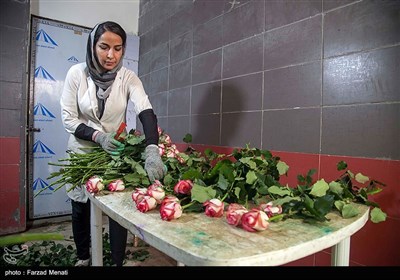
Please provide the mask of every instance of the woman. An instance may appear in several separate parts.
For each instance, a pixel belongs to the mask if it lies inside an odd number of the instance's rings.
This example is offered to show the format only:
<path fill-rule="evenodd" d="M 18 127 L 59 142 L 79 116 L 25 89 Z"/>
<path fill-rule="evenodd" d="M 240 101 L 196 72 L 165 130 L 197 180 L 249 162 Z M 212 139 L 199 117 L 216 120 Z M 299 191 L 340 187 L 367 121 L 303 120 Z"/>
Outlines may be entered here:
<path fill-rule="evenodd" d="M 87 46 L 86 63 L 77 64 L 71 67 L 67 73 L 60 103 L 63 124 L 67 132 L 71 134 L 68 143 L 68 149 L 78 153 L 85 153 L 85 147 L 89 147 L 99 144 L 107 152 L 113 155 L 118 155 L 124 148 L 123 144 L 114 139 L 115 133 L 122 122 L 126 122 L 126 112 L 129 99 L 133 103 L 135 111 L 142 123 L 146 141 L 145 156 L 145 168 L 151 181 L 162 179 L 165 174 L 164 166 L 158 151 L 158 142 L 157 119 L 141 82 L 134 72 L 122 66 L 126 45 L 126 33 L 120 25 L 114 22 L 107 21 L 96 25 L 89 35 Z M 78 258 L 77 266 L 88 266 L 90 258 L 90 204 L 83 185 L 68 192 L 72 206 L 72 227 Z M 121 266 L 124 260 L 127 237 L 127 230 L 109 217 L 110 243 L 111 247 L 112 259 L 115 265 Z"/>

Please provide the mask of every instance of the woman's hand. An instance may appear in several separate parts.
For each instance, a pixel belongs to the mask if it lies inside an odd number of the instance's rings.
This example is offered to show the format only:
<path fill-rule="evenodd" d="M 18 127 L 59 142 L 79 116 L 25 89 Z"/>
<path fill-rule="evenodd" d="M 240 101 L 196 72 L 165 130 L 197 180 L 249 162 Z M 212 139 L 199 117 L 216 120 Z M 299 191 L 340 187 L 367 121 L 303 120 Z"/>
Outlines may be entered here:
<path fill-rule="evenodd" d="M 108 153 L 116 156 L 120 154 L 123 150 L 125 146 L 124 144 L 114 139 L 115 133 L 105 133 L 98 131 L 96 131 L 94 136 L 93 137 L 94 142 L 95 142 L 101 145 L 104 150 Z"/>
<path fill-rule="evenodd" d="M 155 180 L 160 180 L 164 177 L 166 173 L 166 169 L 159 153 L 159 149 L 157 145 L 153 144 L 149 145 L 145 148 L 145 169 L 151 182 Z"/>

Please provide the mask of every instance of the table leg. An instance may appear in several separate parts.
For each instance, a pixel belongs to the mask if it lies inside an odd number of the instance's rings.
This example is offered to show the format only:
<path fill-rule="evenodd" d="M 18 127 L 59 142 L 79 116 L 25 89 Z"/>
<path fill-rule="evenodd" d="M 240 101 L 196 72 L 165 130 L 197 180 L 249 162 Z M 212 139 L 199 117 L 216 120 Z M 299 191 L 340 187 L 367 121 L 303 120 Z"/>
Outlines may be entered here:
<path fill-rule="evenodd" d="M 102 211 L 95 204 L 91 202 L 91 241 L 92 255 L 91 253 L 92 259 L 92 266 L 103 266 L 103 254 L 102 231 Z"/>
<path fill-rule="evenodd" d="M 331 265 L 334 266 L 349 266 L 350 246 L 350 237 L 347 237 L 334 246 L 333 248 L 331 260 Z"/>

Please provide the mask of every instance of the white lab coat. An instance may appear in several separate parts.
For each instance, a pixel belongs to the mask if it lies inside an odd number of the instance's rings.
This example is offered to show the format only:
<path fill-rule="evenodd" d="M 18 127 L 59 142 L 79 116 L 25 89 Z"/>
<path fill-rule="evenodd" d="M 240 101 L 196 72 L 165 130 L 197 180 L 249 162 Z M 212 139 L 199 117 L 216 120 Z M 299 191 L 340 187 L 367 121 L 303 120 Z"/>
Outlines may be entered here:
<path fill-rule="evenodd" d="M 153 108 L 151 104 L 140 80 L 134 72 L 124 67 L 119 70 L 112 85 L 110 94 L 105 104 L 104 112 L 100 121 L 96 114 L 98 103 L 96 96 L 96 87 L 93 81 L 89 75 L 86 63 L 80 63 L 71 67 L 68 72 L 65 81 L 61 99 L 60 99 L 62 122 L 66 130 L 70 135 L 68 142 L 68 149 L 78 153 L 84 152 L 79 148 L 98 145 L 96 143 L 76 138 L 74 135 L 76 128 L 82 123 L 102 132 L 116 132 L 122 122 L 126 122 L 126 113 L 129 99 L 133 102 L 135 113 L 138 114 L 144 110 Z M 67 192 L 68 196 L 75 201 L 80 202 L 86 202 L 88 198 L 85 193 L 83 187 L 77 187 L 74 190 Z M 65 187 L 69 189 L 70 185 Z"/>

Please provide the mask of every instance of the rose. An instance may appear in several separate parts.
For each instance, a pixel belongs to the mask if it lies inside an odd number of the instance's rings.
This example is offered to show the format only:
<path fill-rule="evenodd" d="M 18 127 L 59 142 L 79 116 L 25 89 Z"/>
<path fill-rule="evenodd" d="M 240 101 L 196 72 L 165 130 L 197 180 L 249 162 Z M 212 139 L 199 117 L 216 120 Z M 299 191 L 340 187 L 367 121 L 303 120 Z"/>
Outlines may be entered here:
<path fill-rule="evenodd" d="M 179 199 L 176 197 L 172 195 L 166 195 L 168 196 L 164 196 L 166 197 L 162 200 L 161 205 L 172 202 L 179 202 Z"/>
<path fill-rule="evenodd" d="M 271 217 L 275 214 L 281 214 L 282 212 L 282 207 L 279 205 L 274 207 L 272 202 L 269 202 L 265 204 L 262 204 L 259 206 L 260 210 L 264 211 L 267 214 L 269 218 Z"/>
<path fill-rule="evenodd" d="M 156 180 L 155 180 L 153 184 L 148 187 L 147 191 L 147 195 L 148 195 L 156 199 L 158 205 L 159 204 L 160 204 L 162 200 L 165 196 L 165 192 L 163 188 L 163 186 L 160 181 Z"/>
<path fill-rule="evenodd" d="M 86 183 L 86 188 L 89 193 L 97 193 L 100 191 L 104 189 L 103 179 L 99 176 L 95 175 L 91 177 L 90 177 L 88 181 Z"/>
<path fill-rule="evenodd" d="M 190 180 L 180 180 L 174 187 L 174 192 L 178 194 L 182 194 L 189 195 L 193 186 L 193 182 Z"/>
<path fill-rule="evenodd" d="M 203 206 L 205 206 L 205 214 L 210 217 L 221 217 L 223 214 L 224 207 L 224 203 L 221 200 L 214 198 L 203 203 Z"/>
<path fill-rule="evenodd" d="M 121 191 L 125 189 L 125 187 L 124 182 L 120 179 L 118 179 L 114 181 L 110 183 L 109 182 L 108 189 L 108 190 L 113 192 L 116 191 Z"/>
<path fill-rule="evenodd" d="M 156 208 L 157 204 L 157 203 L 156 199 L 150 196 L 146 195 L 145 195 L 141 201 L 136 205 L 137 209 L 141 212 L 144 213 Z"/>
<path fill-rule="evenodd" d="M 147 189 L 145 188 L 136 188 L 132 193 L 132 197 L 133 201 L 137 204 L 141 201 L 146 194 L 147 193 Z"/>
<path fill-rule="evenodd" d="M 169 200 L 166 202 L 163 201 L 163 202 L 160 207 L 160 215 L 162 220 L 165 220 L 170 221 L 170 220 L 179 218 L 182 214 L 182 208 L 180 204 L 176 201 Z"/>
<path fill-rule="evenodd" d="M 267 214 L 259 209 L 253 208 L 248 212 L 243 214 L 241 220 L 242 225 L 243 229 L 244 229 L 250 232 L 258 231 L 262 231 L 267 229 L 269 224 L 268 221 L 269 219 Z"/>
<path fill-rule="evenodd" d="M 230 224 L 236 226 L 240 225 L 242 216 L 245 213 L 249 211 L 243 206 L 243 205 L 235 203 L 233 203 L 228 206 L 226 217 L 228 224 Z"/>
<path fill-rule="evenodd" d="M 165 153 L 165 145 L 163 144 L 158 144 L 159 150 L 160 157 L 161 155 L 162 157 Z"/>

